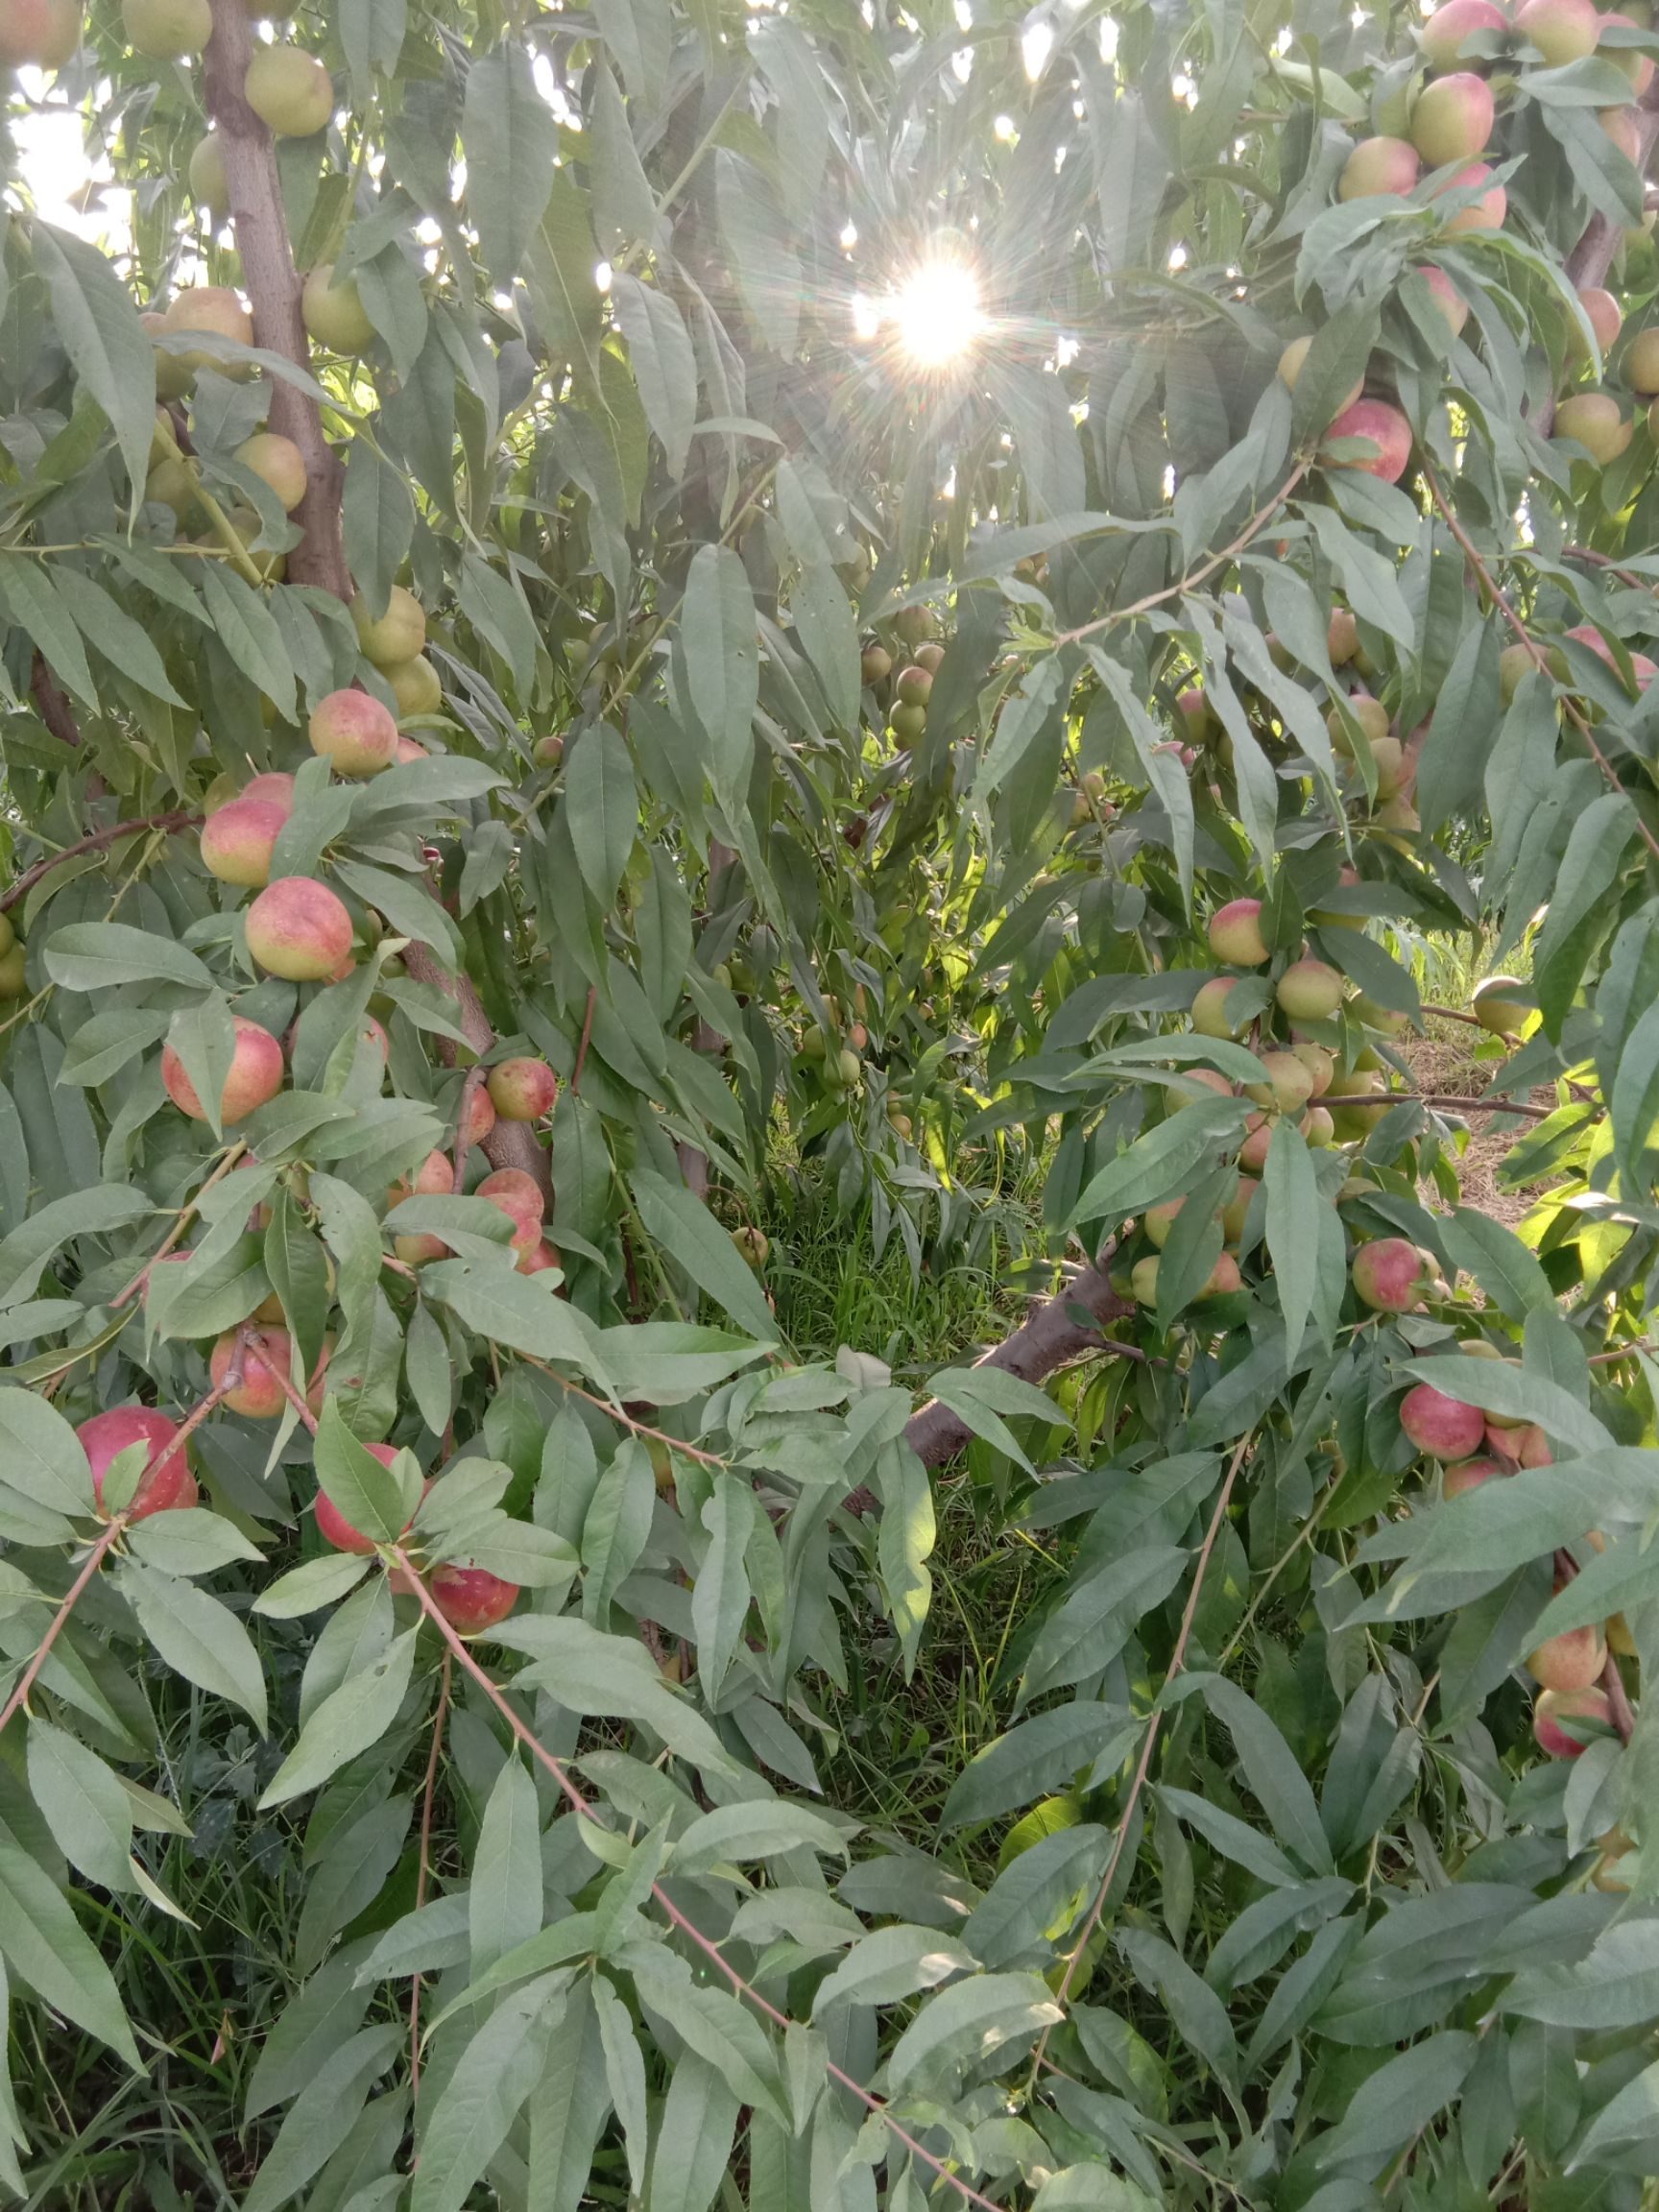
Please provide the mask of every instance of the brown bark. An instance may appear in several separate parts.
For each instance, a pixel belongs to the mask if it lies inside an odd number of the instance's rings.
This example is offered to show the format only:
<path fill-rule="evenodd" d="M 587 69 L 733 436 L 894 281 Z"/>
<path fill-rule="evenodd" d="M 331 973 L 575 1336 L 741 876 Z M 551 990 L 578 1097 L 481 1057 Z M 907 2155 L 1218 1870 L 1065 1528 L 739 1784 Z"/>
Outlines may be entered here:
<path fill-rule="evenodd" d="M 301 309 L 301 287 L 288 235 L 273 139 L 267 127 L 247 104 L 242 89 L 252 47 L 250 18 L 239 0 L 211 0 L 214 30 L 204 55 L 206 107 L 222 148 L 234 232 L 257 346 L 305 366 L 310 352 Z M 352 592 L 341 542 L 342 465 L 324 436 L 317 403 L 281 377 L 271 379 L 270 428 L 295 442 L 304 459 L 308 488 L 292 519 L 305 535 L 288 558 L 288 580 L 320 587 L 346 600 Z"/>
<path fill-rule="evenodd" d="M 1103 1267 L 1083 1268 L 1056 1294 L 1034 1309 L 1020 1328 L 976 1364 L 995 1367 L 1034 1384 L 1085 1354 L 1113 1348 L 1102 1333 L 1107 1325 L 1135 1311 L 1134 1302 L 1118 1294 Z M 928 1467 L 940 1465 L 967 1446 L 973 1431 L 951 1409 L 935 1400 L 920 1409 L 906 1426 L 905 1439 Z"/>
<path fill-rule="evenodd" d="M 52 734 L 69 746 L 77 747 L 81 741 L 79 730 L 69 699 L 53 677 L 42 656 L 37 651 L 32 659 L 31 688 L 43 722 Z"/>
<path fill-rule="evenodd" d="M 1099 1265 L 1080 1270 L 1053 1296 L 1034 1307 L 1021 1327 L 975 1364 L 996 1367 L 1032 1384 L 1089 1353 L 1135 1350 L 1115 1345 L 1102 1332 L 1111 1323 L 1135 1311 L 1135 1304 L 1115 1291 L 1106 1272 L 1112 1254 L 1106 1251 Z M 974 1432 L 958 1415 L 938 1401 L 931 1401 L 913 1414 L 904 1431 L 905 1440 L 929 1469 L 943 1464 L 967 1446 Z M 878 1502 L 869 1487 L 859 1486 L 843 1501 L 843 1509 L 860 1516 L 872 1510 Z"/>
<path fill-rule="evenodd" d="M 406 971 L 415 981 L 439 990 L 456 1003 L 461 1025 L 475 1052 L 481 1055 L 494 1044 L 494 1032 L 471 981 L 465 974 L 451 975 L 428 947 L 411 940 L 402 955 Z M 553 1199 L 550 1162 L 529 1124 L 498 1120 L 481 1146 L 493 1167 L 516 1167 L 532 1175 L 549 1205 Z M 451 1040 L 438 1039 L 438 1051 L 445 1066 L 454 1067 L 458 1049 Z"/>

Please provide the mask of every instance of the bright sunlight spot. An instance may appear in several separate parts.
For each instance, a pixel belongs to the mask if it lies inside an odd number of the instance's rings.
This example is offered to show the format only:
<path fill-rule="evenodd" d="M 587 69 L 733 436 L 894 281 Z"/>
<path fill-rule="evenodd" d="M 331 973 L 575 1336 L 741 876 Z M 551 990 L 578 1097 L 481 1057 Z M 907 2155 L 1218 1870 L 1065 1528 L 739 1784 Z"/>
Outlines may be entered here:
<path fill-rule="evenodd" d="M 922 264 L 902 283 L 892 302 L 892 320 L 899 345 L 911 359 L 922 366 L 939 367 L 956 358 L 973 345 L 984 326 L 974 272 L 960 262 L 940 260 Z"/>

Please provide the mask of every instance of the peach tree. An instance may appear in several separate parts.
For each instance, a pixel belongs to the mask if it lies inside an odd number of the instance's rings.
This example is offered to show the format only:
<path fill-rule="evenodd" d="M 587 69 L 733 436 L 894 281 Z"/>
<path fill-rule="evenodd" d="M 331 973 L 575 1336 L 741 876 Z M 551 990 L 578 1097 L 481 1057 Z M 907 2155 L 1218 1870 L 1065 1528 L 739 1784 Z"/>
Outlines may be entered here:
<path fill-rule="evenodd" d="M 1659 1744 L 1641 1690 L 1659 1634 L 1650 1288 L 1659 1239 L 1659 276 L 1643 180 L 1659 116 L 1647 0 L 1449 0 L 1426 23 L 1337 7 L 619 0 L 534 12 L 351 0 L 277 19 L 232 0 L 0 0 L 11 125 L 0 355 L 5 888 L 0 905 L 0 1994 L 17 2087 L 0 2098 L 0 2186 L 32 2204 L 302 2204 L 317 2212 L 740 2208 L 1536 2205 L 1637 2212 L 1659 2167 Z M 1007 1253 L 1008 1335 L 917 1375 L 789 1337 L 792 1209 L 808 1190 L 919 1272 Z M 930 1565 L 943 1517 L 1032 1561 L 977 1682 L 997 1723 L 891 1823 L 845 1785 L 860 1695 L 892 1695 L 942 1636 Z M 38 211 L 40 117 L 78 119 L 96 180 L 74 228 Z M 1496 1132 L 1518 1229 L 1461 1195 L 1470 1134 Z M 1430 1084 L 1423 1032 L 1446 1014 L 1468 1044 L 1460 1092 Z M 1483 984 L 1424 1004 L 1447 945 Z"/>

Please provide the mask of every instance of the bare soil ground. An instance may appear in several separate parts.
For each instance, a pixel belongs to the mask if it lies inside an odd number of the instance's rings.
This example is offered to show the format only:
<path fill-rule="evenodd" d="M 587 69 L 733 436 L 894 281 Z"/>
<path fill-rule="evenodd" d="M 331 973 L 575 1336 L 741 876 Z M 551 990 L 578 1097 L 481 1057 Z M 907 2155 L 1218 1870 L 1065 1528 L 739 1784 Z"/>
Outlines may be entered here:
<path fill-rule="evenodd" d="M 1402 1049 L 1421 1091 L 1430 1095 L 1467 1096 L 1480 1094 L 1491 1078 L 1492 1063 L 1477 1060 L 1475 1048 L 1483 1034 L 1460 1022 L 1430 1015 L 1430 1035 L 1420 1040 L 1404 1040 Z M 1499 1186 L 1498 1171 L 1518 1133 L 1513 1122 L 1506 1127 L 1493 1117 L 1471 1115 L 1471 1142 L 1461 1160 L 1463 1203 L 1514 1230 L 1531 1209 L 1535 1189 L 1509 1190 Z M 1554 1093 L 1550 1086 L 1532 1092 L 1533 1103 L 1553 1104 Z"/>

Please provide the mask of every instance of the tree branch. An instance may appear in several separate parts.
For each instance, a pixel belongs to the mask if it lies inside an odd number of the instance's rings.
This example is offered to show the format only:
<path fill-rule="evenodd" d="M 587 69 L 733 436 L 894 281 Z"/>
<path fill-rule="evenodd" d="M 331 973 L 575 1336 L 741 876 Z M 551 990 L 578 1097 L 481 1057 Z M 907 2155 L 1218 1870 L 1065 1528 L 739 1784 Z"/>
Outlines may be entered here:
<path fill-rule="evenodd" d="M 234 233 L 258 346 L 306 367 L 310 349 L 301 309 L 301 287 L 289 240 L 272 133 L 242 96 L 246 72 L 253 50 L 250 18 L 240 0 L 211 0 L 213 32 L 204 55 L 205 101 L 223 155 Z M 292 518 L 304 537 L 288 558 L 288 580 L 317 586 L 348 600 L 351 589 L 341 542 L 342 465 L 324 436 L 319 411 L 313 400 L 283 378 L 271 379 L 269 420 L 272 430 L 292 439 L 304 459 L 308 488 Z"/>
<path fill-rule="evenodd" d="M 25 897 L 34 884 L 60 864 L 86 852 L 104 849 L 126 835 L 159 830 L 171 830 L 198 825 L 203 817 L 187 809 L 118 822 L 50 855 L 29 868 L 0 897 L 0 911 L 8 910 Z"/>
<path fill-rule="evenodd" d="M 36 651 L 32 658 L 31 688 L 43 722 L 51 733 L 69 746 L 78 747 L 81 742 L 79 729 L 68 697 L 58 685 L 41 655 Z"/>

